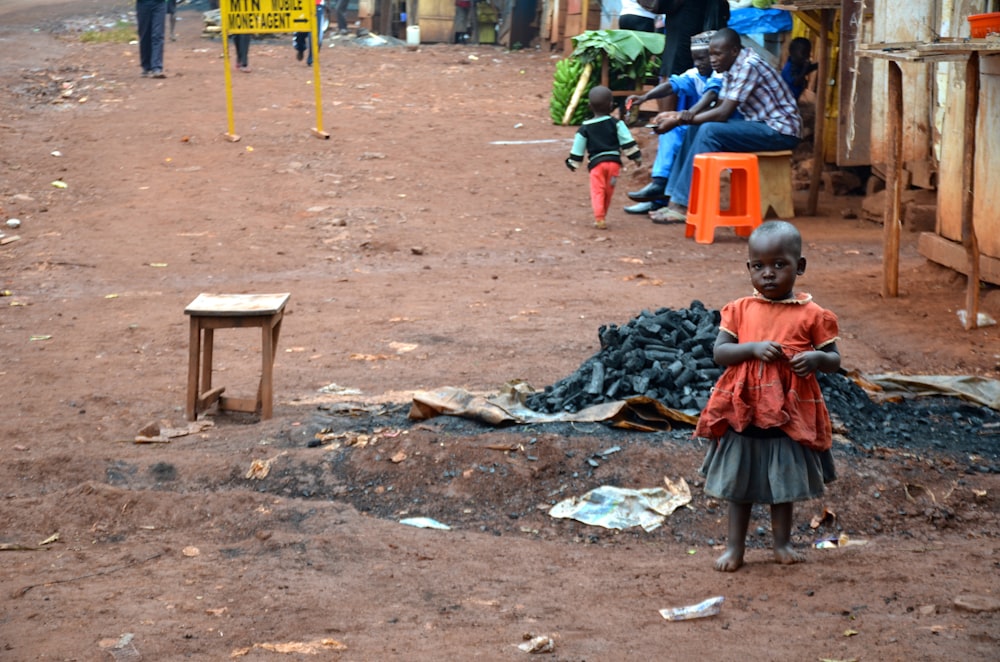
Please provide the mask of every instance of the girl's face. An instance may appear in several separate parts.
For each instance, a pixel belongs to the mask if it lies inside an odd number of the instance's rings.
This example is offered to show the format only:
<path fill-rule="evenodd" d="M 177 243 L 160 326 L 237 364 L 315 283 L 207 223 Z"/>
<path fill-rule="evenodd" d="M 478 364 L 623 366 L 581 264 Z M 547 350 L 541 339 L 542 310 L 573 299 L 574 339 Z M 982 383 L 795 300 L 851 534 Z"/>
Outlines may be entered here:
<path fill-rule="evenodd" d="M 754 288 L 767 299 L 774 300 L 786 299 L 792 296 L 797 276 L 805 273 L 806 259 L 798 255 L 789 246 L 789 242 L 779 235 L 766 235 L 761 237 L 756 237 L 749 243 L 749 258 L 747 265 Z"/>

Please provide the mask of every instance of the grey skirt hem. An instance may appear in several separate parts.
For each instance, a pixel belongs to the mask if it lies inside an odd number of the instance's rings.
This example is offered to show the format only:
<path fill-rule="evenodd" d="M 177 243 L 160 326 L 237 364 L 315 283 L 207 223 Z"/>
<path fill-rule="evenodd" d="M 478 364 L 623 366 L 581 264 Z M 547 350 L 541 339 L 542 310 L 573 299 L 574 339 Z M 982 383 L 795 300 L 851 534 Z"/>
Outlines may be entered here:
<path fill-rule="evenodd" d="M 699 473 L 706 478 L 704 492 L 710 496 L 740 503 L 760 503 L 773 504 L 816 499 L 824 493 L 824 485 L 837 479 L 831 451 L 820 452 L 809 449 L 786 436 L 764 438 L 746 436 L 729 429 L 717 443 L 711 443 Z"/>

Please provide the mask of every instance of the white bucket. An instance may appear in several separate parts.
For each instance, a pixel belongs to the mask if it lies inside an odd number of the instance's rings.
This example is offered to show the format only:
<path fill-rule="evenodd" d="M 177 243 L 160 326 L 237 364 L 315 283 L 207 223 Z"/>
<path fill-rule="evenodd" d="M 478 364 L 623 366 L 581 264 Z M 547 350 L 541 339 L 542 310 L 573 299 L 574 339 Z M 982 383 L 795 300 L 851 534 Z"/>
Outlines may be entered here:
<path fill-rule="evenodd" d="M 408 46 L 418 46 L 420 43 L 420 29 L 419 25 L 414 25 L 406 27 L 406 42 Z"/>

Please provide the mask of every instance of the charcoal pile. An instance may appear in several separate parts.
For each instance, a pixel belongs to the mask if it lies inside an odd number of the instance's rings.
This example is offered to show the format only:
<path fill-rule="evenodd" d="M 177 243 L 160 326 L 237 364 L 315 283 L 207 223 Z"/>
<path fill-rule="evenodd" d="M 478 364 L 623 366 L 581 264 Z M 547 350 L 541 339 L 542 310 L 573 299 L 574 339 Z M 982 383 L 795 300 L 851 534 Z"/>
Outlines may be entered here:
<path fill-rule="evenodd" d="M 599 327 L 600 350 L 581 365 L 574 373 L 528 398 L 527 403 L 533 410 L 547 413 L 574 412 L 592 405 L 640 396 L 652 398 L 672 408 L 694 412 L 701 411 L 707 403 L 710 391 L 724 370 L 713 361 L 713 349 L 721 317 L 718 311 L 706 309 L 702 302 L 695 299 L 687 309 L 662 308 L 654 312 L 644 311 L 623 326 L 612 325 Z M 832 417 L 853 431 L 879 433 L 884 415 L 863 389 L 843 375 L 819 373 L 818 379 Z"/>
<path fill-rule="evenodd" d="M 575 412 L 592 405 L 642 396 L 657 400 L 670 407 L 683 410 L 701 410 L 707 402 L 710 390 L 723 371 L 712 359 L 714 342 L 718 333 L 719 312 L 707 310 L 701 302 L 696 300 L 686 309 L 677 310 L 662 308 L 654 312 L 644 311 L 623 326 L 614 325 L 598 327 L 601 350 L 586 361 L 571 375 L 529 397 L 527 404 L 534 410 L 548 413 Z"/>

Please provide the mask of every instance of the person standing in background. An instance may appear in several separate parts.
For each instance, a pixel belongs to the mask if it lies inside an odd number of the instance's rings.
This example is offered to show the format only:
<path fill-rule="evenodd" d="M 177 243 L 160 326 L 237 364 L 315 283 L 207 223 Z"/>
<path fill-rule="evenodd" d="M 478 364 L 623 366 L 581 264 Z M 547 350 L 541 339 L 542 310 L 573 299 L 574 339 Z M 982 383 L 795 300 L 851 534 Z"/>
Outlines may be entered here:
<path fill-rule="evenodd" d="M 655 23 L 657 14 L 645 9 L 635 0 L 622 0 L 618 23 L 619 29 L 649 32 L 656 32 L 656 27 Z"/>
<path fill-rule="evenodd" d="M 166 0 L 136 0 L 136 6 L 137 26 L 142 77 L 165 78 L 163 70 L 163 57 L 167 8 Z"/>
<path fill-rule="evenodd" d="M 346 13 L 349 1 L 350 0 L 336 0 L 335 11 L 339 34 L 344 35 L 348 34 Z"/>
<path fill-rule="evenodd" d="M 473 19 L 475 15 L 475 9 L 472 0 L 455 0 L 455 16 L 453 26 L 455 43 L 459 45 L 468 41 Z"/>
<path fill-rule="evenodd" d="M 176 26 L 176 8 L 177 0 L 167 0 L 166 11 L 169 18 L 169 35 L 170 41 L 176 41 L 176 36 L 175 32 Z"/>
<path fill-rule="evenodd" d="M 669 6 L 665 13 L 665 44 L 661 59 L 660 82 L 667 80 L 673 75 L 681 75 L 694 66 L 691 54 L 691 37 L 704 31 L 717 30 L 727 26 L 729 18 L 729 0 L 669 0 Z"/>

